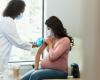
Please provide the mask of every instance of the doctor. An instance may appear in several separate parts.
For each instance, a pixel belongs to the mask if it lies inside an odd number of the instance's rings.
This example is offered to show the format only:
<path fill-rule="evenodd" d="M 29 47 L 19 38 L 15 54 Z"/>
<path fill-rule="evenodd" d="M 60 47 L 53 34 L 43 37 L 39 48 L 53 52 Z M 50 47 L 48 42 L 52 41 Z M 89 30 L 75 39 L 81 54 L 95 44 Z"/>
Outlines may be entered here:
<path fill-rule="evenodd" d="M 5 73 L 7 66 L 9 58 L 11 51 L 13 45 L 17 47 L 25 50 L 29 50 L 29 51 L 35 46 L 30 43 L 24 42 L 20 39 L 20 38 L 18 34 L 16 29 L 16 25 L 14 21 L 14 19 L 18 18 L 22 16 L 21 14 L 23 13 L 25 8 L 25 4 L 24 1 L 20 0 L 11 0 L 8 4 L 3 13 L 3 17 L 1 17 L 0 22 L 0 77 Z"/>

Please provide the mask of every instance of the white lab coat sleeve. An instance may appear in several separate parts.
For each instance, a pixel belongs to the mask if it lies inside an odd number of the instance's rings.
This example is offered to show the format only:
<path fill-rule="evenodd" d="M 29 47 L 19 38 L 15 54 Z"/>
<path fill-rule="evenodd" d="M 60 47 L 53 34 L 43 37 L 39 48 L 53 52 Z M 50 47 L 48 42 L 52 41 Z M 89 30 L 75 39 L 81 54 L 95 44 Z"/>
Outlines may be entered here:
<path fill-rule="evenodd" d="M 31 44 L 27 42 L 22 41 L 19 36 L 17 32 L 16 26 L 14 22 L 12 21 L 8 21 L 10 22 L 5 22 L 5 24 L 3 24 L 3 26 L 2 30 L 4 34 L 4 35 L 10 43 L 11 44 L 19 48 L 26 50 L 31 50 L 32 48 L 32 44 Z"/>

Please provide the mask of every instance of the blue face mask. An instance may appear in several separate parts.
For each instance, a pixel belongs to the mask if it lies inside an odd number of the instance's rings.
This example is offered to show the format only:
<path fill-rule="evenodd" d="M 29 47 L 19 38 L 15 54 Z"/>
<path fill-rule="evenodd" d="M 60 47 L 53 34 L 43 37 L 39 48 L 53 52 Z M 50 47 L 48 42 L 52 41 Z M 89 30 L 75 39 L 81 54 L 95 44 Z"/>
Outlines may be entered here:
<path fill-rule="evenodd" d="M 47 35 L 48 37 L 53 36 L 54 36 L 54 34 L 51 30 L 47 30 Z"/>
<path fill-rule="evenodd" d="M 21 14 L 16 17 L 17 20 L 21 19 L 23 16 L 22 12 Z"/>

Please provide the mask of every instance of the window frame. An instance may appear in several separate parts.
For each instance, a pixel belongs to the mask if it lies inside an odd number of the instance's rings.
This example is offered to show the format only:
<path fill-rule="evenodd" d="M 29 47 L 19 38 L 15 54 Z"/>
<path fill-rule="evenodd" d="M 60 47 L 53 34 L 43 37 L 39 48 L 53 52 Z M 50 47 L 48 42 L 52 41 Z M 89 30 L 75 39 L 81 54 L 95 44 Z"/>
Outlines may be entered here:
<path fill-rule="evenodd" d="M 44 38 L 44 0 L 42 0 L 42 18 L 41 16 L 42 20 L 42 38 Z M 18 60 L 14 61 L 10 61 L 7 63 L 30 63 L 36 61 L 34 60 L 21 60 L 17 61 Z M 43 58 L 43 53 L 42 55 L 42 60 Z"/>

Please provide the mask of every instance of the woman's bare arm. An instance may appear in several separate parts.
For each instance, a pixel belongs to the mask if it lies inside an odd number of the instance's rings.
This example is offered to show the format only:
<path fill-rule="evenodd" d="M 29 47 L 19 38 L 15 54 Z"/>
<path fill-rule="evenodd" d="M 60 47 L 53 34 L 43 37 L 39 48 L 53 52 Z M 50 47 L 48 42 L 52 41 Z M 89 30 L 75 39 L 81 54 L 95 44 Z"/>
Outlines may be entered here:
<path fill-rule="evenodd" d="M 45 42 L 44 42 L 40 48 L 38 50 L 35 56 L 35 68 L 33 69 L 37 70 L 39 66 L 40 56 L 43 52 L 47 45 Z"/>

